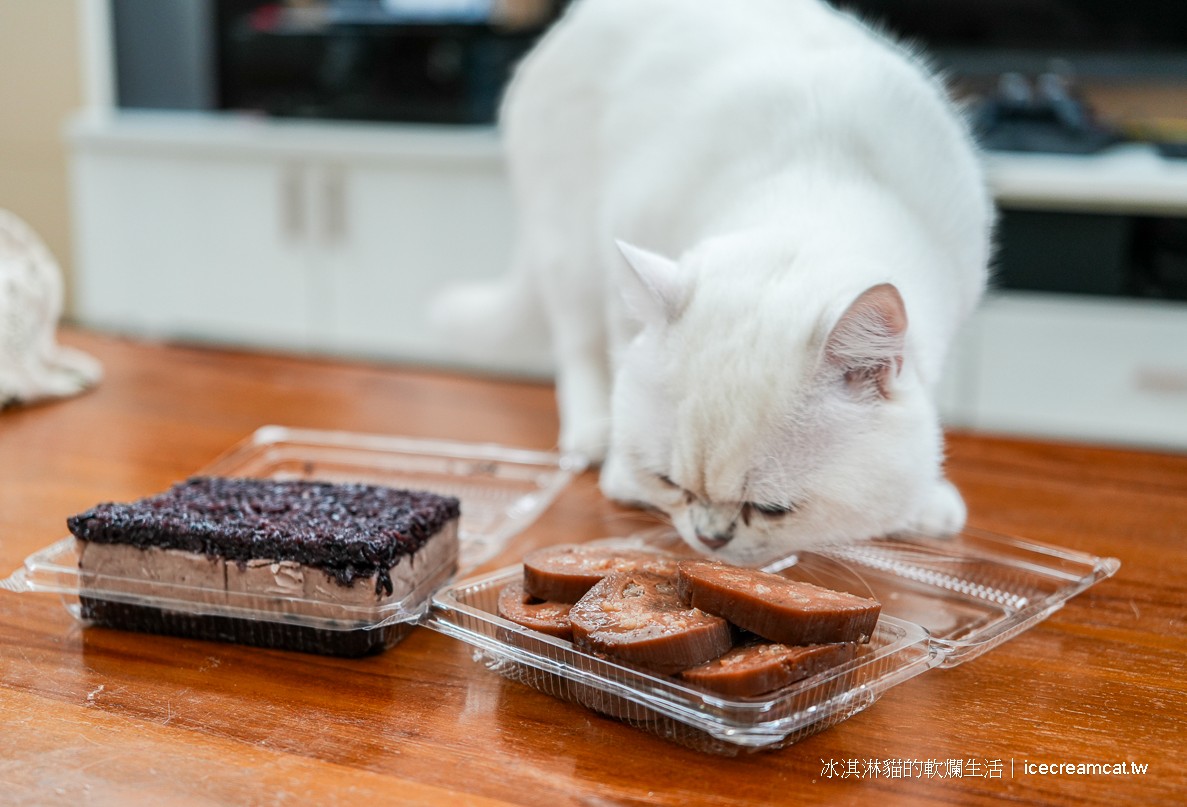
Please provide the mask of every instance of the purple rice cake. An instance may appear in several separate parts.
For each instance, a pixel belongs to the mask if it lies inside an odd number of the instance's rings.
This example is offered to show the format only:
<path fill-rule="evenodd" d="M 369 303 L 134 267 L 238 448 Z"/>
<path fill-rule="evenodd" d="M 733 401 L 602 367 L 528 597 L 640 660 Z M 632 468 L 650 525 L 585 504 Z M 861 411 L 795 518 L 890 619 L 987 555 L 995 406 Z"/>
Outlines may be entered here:
<path fill-rule="evenodd" d="M 445 578 L 457 569 L 459 501 L 455 498 L 370 485 L 207 477 L 197 477 L 178 484 L 166 492 L 130 503 L 104 503 L 66 520 L 78 543 L 82 616 L 95 623 L 124 629 L 188 636 L 333 655 L 359 656 L 389 648 L 410 629 L 407 622 L 375 628 L 386 607 L 413 594 L 428 580 Z"/>

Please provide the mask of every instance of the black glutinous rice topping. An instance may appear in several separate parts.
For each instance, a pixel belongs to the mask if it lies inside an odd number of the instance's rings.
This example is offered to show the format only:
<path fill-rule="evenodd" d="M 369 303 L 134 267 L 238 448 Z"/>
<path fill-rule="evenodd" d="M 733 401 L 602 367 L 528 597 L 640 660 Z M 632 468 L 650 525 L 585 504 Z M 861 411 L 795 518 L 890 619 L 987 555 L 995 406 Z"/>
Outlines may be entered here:
<path fill-rule="evenodd" d="M 243 562 L 254 559 L 286 560 L 322 569 L 348 587 L 357 578 L 377 574 L 377 593 L 392 593 L 389 569 L 414 553 L 450 520 L 459 516 L 459 500 L 424 491 L 401 490 L 373 485 L 210 477 L 196 477 L 179 483 L 166 492 L 129 503 L 104 503 L 67 519 L 68 528 L 79 539 L 101 543 L 183 550 Z"/>

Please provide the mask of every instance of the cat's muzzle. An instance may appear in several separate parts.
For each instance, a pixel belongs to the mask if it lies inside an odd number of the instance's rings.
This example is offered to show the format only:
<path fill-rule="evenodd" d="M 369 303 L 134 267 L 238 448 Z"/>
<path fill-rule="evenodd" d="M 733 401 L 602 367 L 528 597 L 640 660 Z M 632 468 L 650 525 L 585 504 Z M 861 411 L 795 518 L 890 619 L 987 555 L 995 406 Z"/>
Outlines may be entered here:
<path fill-rule="evenodd" d="M 710 507 L 699 507 L 694 509 L 691 518 L 693 530 L 699 542 L 711 550 L 718 550 L 730 542 L 735 536 L 737 524 L 737 514 L 733 512 L 727 514 L 719 509 Z"/>

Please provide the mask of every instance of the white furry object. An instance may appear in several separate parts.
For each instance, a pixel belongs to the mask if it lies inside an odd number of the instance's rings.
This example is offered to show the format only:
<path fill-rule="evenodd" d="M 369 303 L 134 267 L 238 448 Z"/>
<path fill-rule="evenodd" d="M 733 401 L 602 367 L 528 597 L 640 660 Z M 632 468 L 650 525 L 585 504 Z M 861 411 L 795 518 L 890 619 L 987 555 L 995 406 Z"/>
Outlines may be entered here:
<path fill-rule="evenodd" d="M 92 357 L 56 343 L 55 329 L 62 310 L 62 282 L 60 269 L 40 238 L 20 219 L 9 211 L 0 210 L 0 409 L 13 405 L 75 394 L 95 384 L 101 376 L 101 367 Z"/>
<path fill-rule="evenodd" d="M 942 473 L 942 438 L 933 397 L 950 342 L 981 296 L 986 282 L 994 210 L 966 126 L 922 61 L 892 40 L 817 0 L 581 0 L 526 58 L 509 89 L 501 119 L 518 225 L 513 267 L 499 284 L 447 293 L 434 309 L 436 323 L 487 337 L 543 312 L 555 350 L 562 448 L 604 461 L 601 482 L 606 495 L 664 510 L 690 545 L 738 562 L 752 562 L 818 545 L 912 530 L 942 535 L 964 525 L 964 501 Z"/>

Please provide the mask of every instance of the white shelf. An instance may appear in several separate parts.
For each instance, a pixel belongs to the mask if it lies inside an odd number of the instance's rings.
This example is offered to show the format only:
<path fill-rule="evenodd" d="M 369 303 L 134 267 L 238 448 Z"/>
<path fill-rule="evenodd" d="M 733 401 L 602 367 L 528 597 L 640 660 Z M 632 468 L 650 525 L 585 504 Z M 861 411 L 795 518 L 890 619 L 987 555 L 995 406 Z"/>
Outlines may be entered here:
<path fill-rule="evenodd" d="M 1088 212 L 1166 215 L 1187 215 L 1187 161 L 1162 158 L 1153 147 L 1137 144 L 1126 144 L 1113 147 L 1094 155 L 1067 155 L 990 152 L 984 156 L 990 190 L 999 204 L 1011 208 L 1037 209 Z"/>
<path fill-rule="evenodd" d="M 460 165 L 482 164 L 502 168 L 498 134 L 492 126 L 459 126 L 277 119 L 232 113 L 169 111 L 121 111 L 117 113 L 89 113 L 78 116 L 67 127 L 66 136 L 73 146 L 108 152 L 155 153 L 219 156 L 265 156 L 269 158 L 331 158 L 343 156 L 388 161 L 454 162 Z"/>

